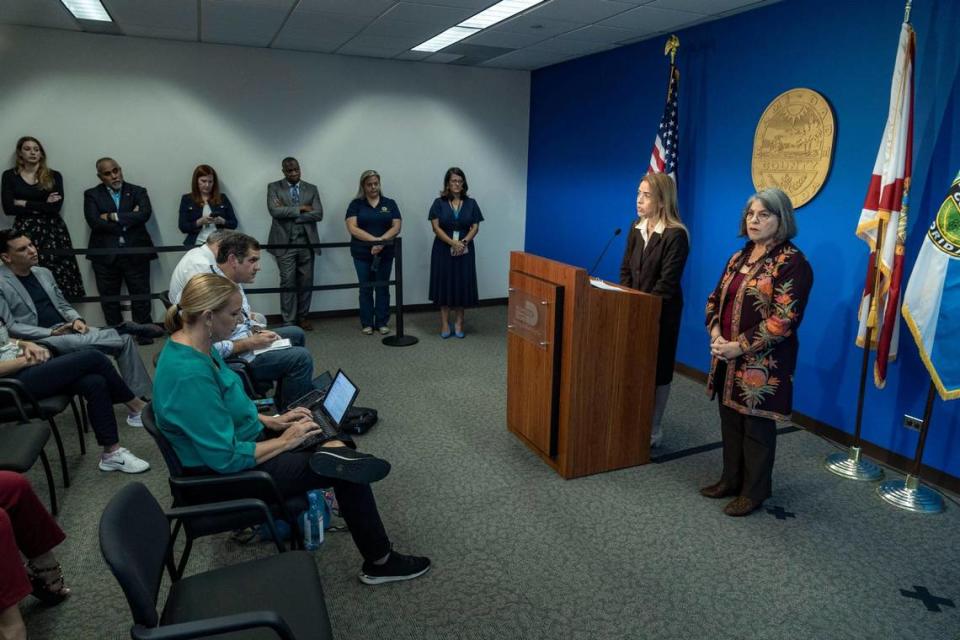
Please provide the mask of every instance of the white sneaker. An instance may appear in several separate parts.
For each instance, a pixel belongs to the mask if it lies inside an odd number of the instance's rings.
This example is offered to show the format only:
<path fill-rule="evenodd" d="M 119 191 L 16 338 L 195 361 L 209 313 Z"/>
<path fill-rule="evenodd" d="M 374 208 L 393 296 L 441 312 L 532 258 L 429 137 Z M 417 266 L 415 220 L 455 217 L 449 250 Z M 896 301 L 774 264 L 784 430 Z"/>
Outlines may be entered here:
<path fill-rule="evenodd" d="M 101 471 L 119 471 L 132 474 L 141 473 L 150 469 L 149 463 L 137 457 L 125 448 L 121 447 L 109 454 L 101 456 L 98 466 Z"/>
<path fill-rule="evenodd" d="M 379 333 L 382 335 L 388 335 L 391 331 L 389 327 L 385 326 L 381 326 L 379 329 Z"/>
<path fill-rule="evenodd" d="M 128 413 L 126 420 L 127 424 L 132 427 L 142 428 L 143 426 L 142 415 L 140 411 L 136 413 Z"/>

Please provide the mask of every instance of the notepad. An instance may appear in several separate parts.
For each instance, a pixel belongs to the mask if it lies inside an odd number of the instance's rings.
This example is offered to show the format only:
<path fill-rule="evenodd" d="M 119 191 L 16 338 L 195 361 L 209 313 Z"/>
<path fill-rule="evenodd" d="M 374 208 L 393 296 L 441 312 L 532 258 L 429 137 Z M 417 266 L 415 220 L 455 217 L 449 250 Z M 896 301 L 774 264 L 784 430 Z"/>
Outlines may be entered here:
<path fill-rule="evenodd" d="M 292 346 L 290 340 L 285 338 L 277 339 L 269 346 L 262 349 L 254 350 L 253 353 L 256 356 L 267 352 L 289 348 Z"/>

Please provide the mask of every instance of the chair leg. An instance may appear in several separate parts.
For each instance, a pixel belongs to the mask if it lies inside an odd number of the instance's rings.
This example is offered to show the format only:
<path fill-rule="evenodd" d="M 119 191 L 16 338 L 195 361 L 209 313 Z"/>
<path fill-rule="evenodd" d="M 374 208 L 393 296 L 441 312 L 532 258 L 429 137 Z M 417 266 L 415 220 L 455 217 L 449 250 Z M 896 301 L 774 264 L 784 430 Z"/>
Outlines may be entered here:
<path fill-rule="evenodd" d="M 64 486 L 67 489 L 70 485 L 69 475 L 66 462 L 65 453 L 62 440 L 57 426 L 53 418 L 49 418 L 48 422 L 50 426 L 52 434 L 53 434 L 60 458 L 62 475 Z"/>
<path fill-rule="evenodd" d="M 193 538 L 187 533 L 184 550 L 177 566 L 177 579 L 181 578 L 185 570 L 186 566 L 192 547 Z"/>
<path fill-rule="evenodd" d="M 82 418 L 83 428 L 84 433 L 89 433 L 90 427 L 89 420 L 85 403 L 82 400 L 79 404 Z"/>
<path fill-rule="evenodd" d="M 76 404 L 75 398 L 71 398 L 70 402 L 76 424 L 79 439 L 80 451 L 82 455 L 86 455 L 85 435 L 82 422 L 83 422 L 79 411 Z"/>
<path fill-rule="evenodd" d="M 40 457 L 46 477 L 49 490 L 51 506 L 51 513 L 55 516 L 57 516 L 59 511 L 57 502 L 55 485 L 49 461 L 45 451 L 41 450 Z"/>

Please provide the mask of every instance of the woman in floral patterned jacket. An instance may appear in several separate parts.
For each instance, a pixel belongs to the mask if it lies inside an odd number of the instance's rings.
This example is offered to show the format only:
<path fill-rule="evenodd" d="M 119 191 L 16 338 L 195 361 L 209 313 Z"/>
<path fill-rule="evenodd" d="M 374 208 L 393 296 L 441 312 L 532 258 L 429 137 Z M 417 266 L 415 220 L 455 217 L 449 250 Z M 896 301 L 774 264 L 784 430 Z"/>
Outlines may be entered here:
<path fill-rule="evenodd" d="M 792 409 L 793 378 L 799 345 L 797 332 L 813 281 L 813 272 L 805 257 L 790 240 L 797 233 L 793 207 L 788 196 L 780 189 L 767 188 L 750 197 L 741 219 L 739 235 L 749 237 L 749 242 L 731 257 L 716 288 L 709 297 L 706 308 L 706 326 L 710 333 L 712 362 L 707 392 L 718 395 L 723 445 L 723 474 L 718 482 L 700 490 L 701 495 L 712 498 L 736 497 L 723 509 L 730 516 L 745 516 L 758 508 L 770 494 L 776 441 L 776 420 L 788 420 Z"/>

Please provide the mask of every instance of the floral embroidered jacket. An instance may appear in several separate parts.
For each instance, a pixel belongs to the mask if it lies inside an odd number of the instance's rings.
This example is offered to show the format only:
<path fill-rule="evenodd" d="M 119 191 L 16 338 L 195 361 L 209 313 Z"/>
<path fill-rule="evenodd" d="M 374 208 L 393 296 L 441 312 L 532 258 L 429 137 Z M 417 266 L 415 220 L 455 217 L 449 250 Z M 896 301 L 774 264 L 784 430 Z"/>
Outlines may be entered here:
<path fill-rule="evenodd" d="M 716 288 L 708 299 L 706 307 L 706 325 L 708 330 L 720 322 L 725 305 L 732 304 L 732 333 L 745 352 L 729 364 L 723 390 L 713 388 L 718 359 L 713 357 L 707 385 L 708 393 L 720 392 L 723 404 L 741 413 L 778 420 L 788 420 L 792 409 L 793 375 L 795 369 L 799 344 L 797 333 L 813 282 L 813 272 L 805 257 L 794 244 L 787 241 L 773 248 L 749 270 L 733 298 L 728 300 L 727 291 L 731 281 L 746 262 L 753 248 L 752 241 L 731 257 Z"/>

